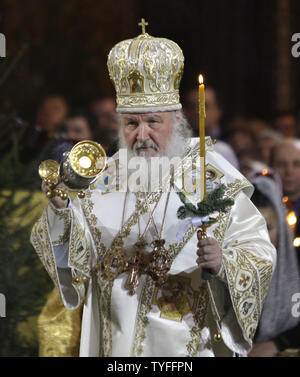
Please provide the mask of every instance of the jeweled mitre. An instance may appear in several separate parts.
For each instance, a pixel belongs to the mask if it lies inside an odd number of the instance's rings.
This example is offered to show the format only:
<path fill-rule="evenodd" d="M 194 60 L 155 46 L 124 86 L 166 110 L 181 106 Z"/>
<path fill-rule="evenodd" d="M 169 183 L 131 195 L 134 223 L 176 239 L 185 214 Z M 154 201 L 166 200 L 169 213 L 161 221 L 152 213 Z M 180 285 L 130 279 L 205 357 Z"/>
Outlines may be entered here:
<path fill-rule="evenodd" d="M 142 113 L 177 110 L 182 108 L 180 103 L 179 90 L 180 81 L 183 73 L 184 62 L 184 58 L 181 48 L 174 42 L 164 38 L 157 38 L 145 33 L 133 39 L 123 41 L 114 46 L 110 52 L 108 58 L 108 66 L 110 77 L 114 84 L 117 96 L 117 111 L 120 113 Z"/>

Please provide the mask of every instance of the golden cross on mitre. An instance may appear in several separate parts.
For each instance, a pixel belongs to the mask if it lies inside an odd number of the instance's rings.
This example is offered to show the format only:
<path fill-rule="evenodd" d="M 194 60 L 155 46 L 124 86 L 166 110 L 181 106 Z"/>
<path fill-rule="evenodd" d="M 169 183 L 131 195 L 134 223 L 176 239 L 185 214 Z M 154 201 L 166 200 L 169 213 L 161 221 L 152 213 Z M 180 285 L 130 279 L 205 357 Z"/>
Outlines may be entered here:
<path fill-rule="evenodd" d="M 140 23 L 137 23 L 139 24 L 137 25 L 142 27 L 142 34 L 145 34 L 146 33 L 145 26 L 148 26 L 148 22 L 146 22 L 144 18 L 142 18 Z"/>

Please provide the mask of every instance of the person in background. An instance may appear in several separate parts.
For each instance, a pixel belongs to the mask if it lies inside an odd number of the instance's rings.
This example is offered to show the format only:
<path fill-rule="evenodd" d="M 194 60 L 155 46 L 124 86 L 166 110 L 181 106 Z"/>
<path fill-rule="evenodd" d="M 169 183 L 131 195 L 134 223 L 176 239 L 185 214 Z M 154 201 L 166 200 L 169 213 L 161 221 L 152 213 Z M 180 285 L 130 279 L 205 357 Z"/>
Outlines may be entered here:
<path fill-rule="evenodd" d="M 89 116 L 82 112 L 78 111 L 71 114 L 65 119 L 63 126 L 62 134 L 65 139 L 72 141 L 75 143 L 85 140 L 93 140 L 93 125 L 92 120 Z"/>
<path fill-rule="evenodd" d="M 294 239 L 299 238 L 300 236 L 300 139 L 290 138 L 290 139 L 286 139 L 279 144 L 272 150 L 271 157 L 271 163 L 273 168 L 277 171 L 280 176 L 282 181 L 283 193 L 286 198 L 284 199 L 289 210 L 294 212 L 297 221 L 294 227 Z M 300 249 L 298 245 L 297 247 L 299 264 L 300 266 Z"/>
<path fill-rule="evenodd" d="M 277 114 L 273 120 L 273 127 L 276 131 L 280 132 L 283 136 L 288 137 L 296 137 L 298 136 L 298 132 L 297 117 L 292 111 L 285 111 Z"/>
<path fill-rule="evenodd" d="M 257 149 L 256 147 L 257 139 L 259 139 L 263 133 L 267 131 L 270 127 L 265 121 L 259 118 L 251 117 L 246 117 L 236 116 L 227 124 L 226 129 L 226 135 L 224 135 L 227 141 L 231 146 L 237 155 L 240 164 L 243 165 L 247 164 L 253 160 L 260 160 L 257 155 Z"/>
<path fill-rule="evenodd" d="M 205 99 L 206 121 L 205 119 L 206 134 L 212 138 L 217 140 L 222 139 L 222 131 L 220 123 L 223 113 L 220 103 L 218 99 L 216 91 L 211 86 L 206 86 L 205 93 Z M 184 112 L 194 132 L 194 136 L 197 137 L 199 136 L 199 97 L 198 89 L 194 88 L 188 91 L 185 96 L 185 103 Z"/>
<path fill-rule="evenodd" d="M 270 124 L 264 120 L 260 118 L 251 116 L 248 118 L 247 119 L 247 127 L 252 133 L 252 134 L 255 138 L 259 138 L 264 132 L 272 128 Z"/>
<path fill-rule="evenodd" d="M 64 97 L 57 95 L 49 95 L 43 99 L 37 110 L 34 124 L 27 127 L 22 138 L 22 145 L 23 149 L 22 153 L 22 157 L 25 162 L 38 158 L 42 160 L 53 146 L 53 141 L 58 138 L 58 133 L 59 127 L 63 122 L 68 112 L 68 105 Z"/>
<path fill-rule="evenodd" d="M 300 348 L 300 318 L 297 318 L 292 315 L 292 296 L 299 291 L 299 285 L 300 283 L 296 252 L 293 245 L 289 227 L 285 220 L 285 209 L 281 200 L 281 195 L 275 183 L 270 177 L 260 176 L 252 180 L 255 190 L 251 200 L 265 218 L 269 232 L 270 239 L 277 250 L 277 263 L 263 308 L 258 328 L 255 334 L 254 341 L 254 345 L 249 355 L 252 357 L 270 357 L 275 356 L 280 352 L 290 348 Z"/>
<path fill-rule="evenodd" d="M 251 131 L 247 129 L 241 128 L 230 128 L 229 135 L 227 140 L 234 151 L 238 159 L 240 165 L 243 165 L 255 159 L 254 139 Z"/>
<path fill-rule="evenodd" d="M 96 119 L 95 136 L 95 141 L 97 141 L 102 145 L 106 152 L 108 156 L 112 155 L 117 151 L 118 147 L 118 140 L 119 124 L 117 115 L 116 111 L 116 107 L 115 98 L 108 96 L 99 97 L 91 101 L 89 107 L 89 111 L 92 116 Z"/>
<path fill-rule="evenodd" d="M 284 137 L 278 132 L 272 129 L 267 129 L 261 133 L 257 140 L 257 145 L 258 159 L 263 162 L 269 166 L 270 166 L 271 162 L 271 152 L 272 148 L 273 148 L 284 140 Z"/>
<path fill-rule="evenodd" d="M 249 162 L 241 165 L 240 168 L 241 173 L 251 182 L 258 176 L 270 177 L 275 183 L 282 197 L 282 184 L 281 179 L 279 175 L 274 169 L 260 161 L 252 160 L 249 161 Z"/>
<path fill-rule="evenodd" d="M 37 111 L 36 118 L 35 126 L 46 132 L 51 135 L 56 132 L 57 126 L 61 124 L 65 118 L 68 112 L 68 106 L 66 100 L 62 96 L 56 95 L 52 95 L 45 98 L 40 105 Z"/>
<path fill-rule="evenodd" d="M 207 86 L 205 92 L 205 99 L 206 115 L 205 124 L 206 134 L 216 141 L 214 148 L 219 153 L 237 169 L 239 169 L 239 163 L 236 155 L 234 151 L 230 146 L 230 145 L 222 140 L 222 132 L 220 123 L 223 112 L 221 107 L 215 90 L 211 87 Z M 191 126 L 194 137 L 199 137 L 199 100 L 198 96 L 199 94 L 197 89 L 193 88 L 188 91 L 185 96 L 185 103 L 184 112 Z"/>
<path fill-rule="evenodd" d="M 238 154 L 247 150 L 249 150 L 253 151 L 254 149 L 254 136 L 252 132 L 249 128 L 243 127 L 242 123 L 241 126 L 237 125 L 231 126 L 233 125 L 229 125 L 227 140 L 235 152 Z"/>
<path fill-rule="evenodd" d="M 93 140 L 93 119 L 81 111 L 75 111 L 67 117 L 62 125 L 60 132 L 60 137 L 53 142 L 47 158 L 55 160 L 61 162 L 63 153 L 71 150 L 74 145 L 78 142 L 85 140 Z"/>

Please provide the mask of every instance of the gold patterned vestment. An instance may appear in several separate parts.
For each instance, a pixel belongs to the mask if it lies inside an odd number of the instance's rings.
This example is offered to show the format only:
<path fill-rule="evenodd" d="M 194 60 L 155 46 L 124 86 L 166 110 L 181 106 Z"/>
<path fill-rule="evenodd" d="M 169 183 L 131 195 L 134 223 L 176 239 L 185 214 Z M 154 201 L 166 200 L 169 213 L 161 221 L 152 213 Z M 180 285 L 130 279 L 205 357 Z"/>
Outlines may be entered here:
<path fill-rule="evenodd" d="M 176 238 L 183 221 L 177 219 L 176 212 L 181 203 L 176 193 L 172 189 L 167 209 L 163 237 L 172 262 L 167 281 L 162 287 L 156 286 L 151 277 L 143 275 L 135 295 L 130 296 L 124 287 L 128 273 L 122 273 L 112 283 L 105 278 L 99 266 L 104 258 L 113 253 L 113 246 L 117 236 L 123 237 L 125 251 L 130 254 L 138 236 L 138 216 L 142 230 L 147 225 L 152 208 L 157 204 L 153 217 L 157 228 L 161 227 L 167 192 L 158 191 L 139 196 L 129 191 L 126 205 L 125 220 L 120 230 L 125 191 L 103 191 L 103 179 L 90 189 L 84 199 L 75 199 L 67 209 L 59 210 L 49 204 L 40 220 L 34 225 L 31 240 L 43 264 L 60 292 L 64 305 L 69 309 L 77 309 L 84 301 L 81 330 L 80 356 L 173 356 L 231 356 L 235 353 L 246 355 L 250 349 L 276 259 L 275 249 L 270 242 L 264 219 L 249 199 L 253 189 L 250 183 L 222 157 L 214 151 L 211 139 L 206 138 L 207 179 L 212 186 L 222 183 L 226 186 L 226 196 L 236 201 L 229 212 L 219 214 L 216 223 L 208 229 L 208 236 L 215 237 L 220 243 L 223 253 L 221 271 L 208 282 L 201 280 L 201 272 L 196 263 L 197 240 L 195 227 L 191 224 L 180 241 Z M 184 160 L 184 169 L 192 174 L 197 167 L 196 159 L 199 155 L 199 140 L 192 139 L 190 149 Z M 67 250 L 67 263 L 63 265 L 57 261 L 57 252 Z M 149 244 L 156 236 L 152 222 L 146 235 L 146 240 Z M 182 189 L 182 175 L 175 170 L 175 187 Z"/>

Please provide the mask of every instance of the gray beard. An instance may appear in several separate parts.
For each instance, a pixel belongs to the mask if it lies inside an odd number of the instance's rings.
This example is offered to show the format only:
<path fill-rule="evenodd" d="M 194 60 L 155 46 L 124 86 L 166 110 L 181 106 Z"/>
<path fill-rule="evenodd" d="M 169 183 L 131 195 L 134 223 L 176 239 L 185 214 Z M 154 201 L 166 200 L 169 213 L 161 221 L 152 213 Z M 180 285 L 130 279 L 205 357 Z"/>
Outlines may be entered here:
<path fill-rule="evenodd" d="M 170 159 L 174 157 L 181 157 L 181 158 L 185 155 L 190 139 L 192 136 L 192 132 L 188 123 L 184 116 L 182 120 L 179 124 L 175 124 L 173 132 L 170 140 L 167 144 L 165 148 L 160 151 L 157 145 L 157 152 L 155 157 L 166 157 Z M 135 157 L 143 157 L 147 159 L 151 159 L 151 153 L 146 151 L 142 151 L 138 153 L 134 151 L 134 148 L 130 149 L 127 144 L 122 131 L 122 124 L 119 133 L 119 148 L 127 149 L 128 158 Z"/>
<path fill-rule="evenodd" d="M 185 118 L 183 117 L 181 123 L 175 123 L 172 135 L 165 148 L 160 150 L 157 145 L 157 150 L 156 155 L 152 157 L 151 152 L 143 151 L 137 152 L 136 147 L 130 149 L 127 144 L 122 131 L 122 124 L 119 133 L 119 148 L 128 150 L 127 151 L 128 164 L 131 158 L 135 158 L 135 162 L 141 157 L 141 166 L 145 167 L 139 170 L 139 182 L 131 187 L 140 187 L 136 191 L 151 192 L 151 180 L 153 180 L 153 176 L 151 176 L 151 159 L 154 159 L 158 157 L 166 157 L 170 161 L 174 158 L 182 159 L 186 153 L 190 140 L 191 134 L 191 130 Z M 137 171 L 128 169 L 128 181 L 130 181 L 131 175 Z M 145 160 L 147 163 L 147 168 L 145 165 Z"/>

